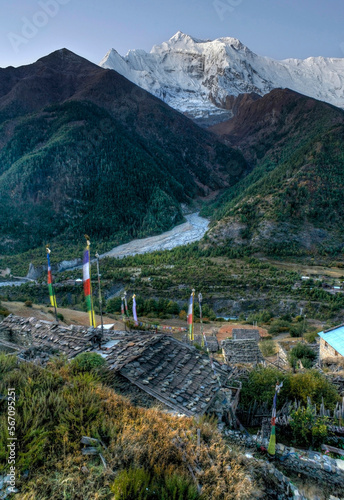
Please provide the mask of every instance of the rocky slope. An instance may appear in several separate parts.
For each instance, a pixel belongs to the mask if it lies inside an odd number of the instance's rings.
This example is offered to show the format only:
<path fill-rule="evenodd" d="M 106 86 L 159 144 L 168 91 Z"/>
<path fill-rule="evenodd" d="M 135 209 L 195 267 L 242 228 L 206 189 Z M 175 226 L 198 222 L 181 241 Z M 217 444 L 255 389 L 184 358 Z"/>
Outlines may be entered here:
<path fill-rule="evenodd" d="M 344 201 L 343 193 L 344 181 L 344 111 L 288 90 L 275 90 L 257 101 L 243 101 L 235 117 L 228 122 L 216 125 L 213 129 L 225 139 L 229 145 L 239 147 L 252 169 L 249 175 L 227 191 L 212 207 L 211 211 L 215 210 L 215 223 L 209 233 L 210 240 L 216 244 L 232 244 L 243 248 L 250 247 L 256 250 L 280 254 L 318 251 L 328 253 L 339 251 L 343 247 Z"/>

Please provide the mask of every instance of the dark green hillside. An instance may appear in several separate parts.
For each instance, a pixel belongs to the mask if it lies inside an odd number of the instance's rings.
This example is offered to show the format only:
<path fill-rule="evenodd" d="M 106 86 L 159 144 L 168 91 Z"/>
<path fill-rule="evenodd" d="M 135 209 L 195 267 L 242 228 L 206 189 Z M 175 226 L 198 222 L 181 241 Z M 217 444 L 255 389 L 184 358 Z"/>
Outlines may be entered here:
<path fill-rule="evenodd" d="M 0 202 L 2 218 L 2 229 L 0 239 L 0 253 L 31 249 L 57 237 L 64 240 L 72 238 L 78 239 L 86 232 L 92 234 L 93 239 L 120 239 L 132 238 L 166 230 L 182 220 L 180 202 L 187 203 L 199 193 L 199 183 L 212 184 L 211 172 L 205 169 L 196 174 L 187 169 L 181 164 L 171 162 L 170 155 L 152 143 L 149 149 L 133 131 L 130 135 L 122 125 L 104 110 L 90 103 L 71 102 L 47 108 L 40 113 L 28 116 L 17 123 L 12 137 L 0 151 Z M 216 157 L 225 156 L 223 149 L 232 152 L 222 144 Z"/>
<path fill-rule="evenodd" d="M 190 120 L 147 92 L 139 88 L 114 71 L 105 70 L 63 48 L 28 66 L 0 69 L 0 205 L 1 215 L 0 254 L 16 253 L 35 248 L 48 242 L 78 244 L 86 231 L 94 241 L 117 243 L 133 238 L 164 231 L 182 221 L 181 203 L 187 204 L 232 185 L 246 173 L 247 167 L 242 155 L 226 145 L 213 134 L 200 128 Z"/>
<path fill-rule="evenodd" d="M 219 221 L 212 229 L 210 236 L 213 241 L 249 246 L 254 250 L 261 250 L 271 253 L 285 254 L 315 251 L 336 252 L 342 247 L 344 236 L 344 194 L 344 112 L 328 105 L 288 91 L 275 91 L 269 95 L 264 107 L 264 98 L 255 103 L 251 107 L 251 127 L 238 117 L 233 120 L 231 134 L 226 137 L 231 144 L 238 143 L 253 168 L 250 174 L 236 185 L 228 189 L 212 208 L 215 212 L 215 219 Z M 281 94 L 287 98 L 281 103 Z M 274 93 L 274 104 L 270 101 Z M 246 119 L 250 116 L 244 110 Z M 244 142 L 243 133 L 247 134 Z"/>
<path fill-rule="evenodd" d="M 2 241 L 1 252 L 14 248 L 22 250 L 35 247 L 62 233 L 67 237 L 79 237 L 90 230 L 95 238 L 116 232 L 121 232 L 129 237 L 150 232 L 161 231 L 182 220 L 179 203 L 187 200 L 186 189 L 178 183 L 161 163 L 153 158 L 138 144 L 128 137 L 123 128 L 104 111 L 92 105 L 83 103 L 70 103 L 48 110 L 39 116 L 33 116 L 24 120 L 17 126 L 15 135 L 1 152 L 0 159 L 2 174 L 0 178 L 1 211 L 3 220 L 1 237 Z M 88 139 L 97 133 L 99 121 L 107 119 L 112 124 L 107 133 L 99 133 L 95 145 Z M 191 177 L 187 178 L 185 184 L 190 190 L 194 187 Z"/>

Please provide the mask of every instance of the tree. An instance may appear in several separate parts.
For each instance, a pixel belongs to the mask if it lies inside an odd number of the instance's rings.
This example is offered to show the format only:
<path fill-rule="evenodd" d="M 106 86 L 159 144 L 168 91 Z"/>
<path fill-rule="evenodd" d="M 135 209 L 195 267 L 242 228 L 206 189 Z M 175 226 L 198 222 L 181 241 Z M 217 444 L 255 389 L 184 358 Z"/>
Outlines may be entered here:
<path fill-rule="evenodd" d="M 292 431 L 294 441 L 296 445 L 317 447 L 325 441 L 329 434 L 329 421 L 328 417 L 317 417 L 314 410 L 310 405 L 306 407 L 301 407 L 296 410 L 292 411 L 290 424 Z"/>
<path fill-rule="evenodd" d="M 306 344 L 299 343 L 288 353 L 288 359 L 291 366 L 295 369 L 297 364 L 298 359 L 299 361 L 300 359 L 304 368 L 311 368 L 313 363 L 316 358 L 316 353 Z"/>
<path fill-rule="evenodd" d="M 290 379 L 290 394 L 289 399 L 293 400 L 294 399 L 301 401 L 305 405 L 307 405 L 307 398 L 309 397 L 312 403 L 320 407 L 323 399 L 326 408 L 333 410 L 336 404 L 340 399 L 339 395 L 334 385 L 326 379 L 326 377 L 314 369 L 301 373 L 294 374 Z"/>

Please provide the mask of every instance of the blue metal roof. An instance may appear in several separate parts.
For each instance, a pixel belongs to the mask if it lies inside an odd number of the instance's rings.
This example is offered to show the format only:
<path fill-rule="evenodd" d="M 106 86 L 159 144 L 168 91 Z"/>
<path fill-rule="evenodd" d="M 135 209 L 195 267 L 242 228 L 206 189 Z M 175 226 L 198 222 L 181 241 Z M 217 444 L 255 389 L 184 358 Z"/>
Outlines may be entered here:
<path fill-rule="evenodd" d="M 329 331 L 321 332 L 318 335 L 322 338 L 341 355 L 344 356 L 344 324 L 339 326 Z"/>

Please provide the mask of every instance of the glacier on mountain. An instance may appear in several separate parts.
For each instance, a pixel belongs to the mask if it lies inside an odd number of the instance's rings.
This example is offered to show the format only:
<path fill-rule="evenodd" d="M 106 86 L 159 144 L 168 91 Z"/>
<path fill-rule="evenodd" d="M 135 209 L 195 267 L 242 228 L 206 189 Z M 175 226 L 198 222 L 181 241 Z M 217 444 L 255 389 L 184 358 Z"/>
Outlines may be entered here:
<path fill-rule="evenodd" d="M 311 57 L 304 60 L 290 59 L 279 61 L 257 55 L 235 38 L 226 37 L 213 40 L 200 40 L 179 32 L 167 41 L 153 47 L 150 53 L 140 50 L 131 50 L 123 58 L 116 50 L 111 49 L 100 63 L 102 67 L 115 70 L 131 81 L 158 97 L 174 108 L 197 120 L 210 124 L 227 119 L 231 116 L 231 102 L 227 97 L 247 93 L 255 93 L 262 96 L 276 88 L 287 88 L 334 105 L 344 108 L 344 58 Z"/>

